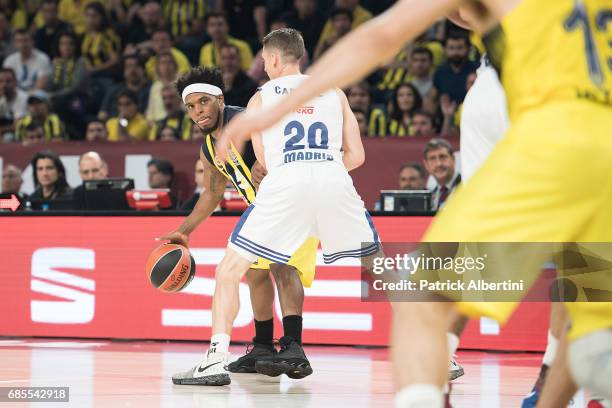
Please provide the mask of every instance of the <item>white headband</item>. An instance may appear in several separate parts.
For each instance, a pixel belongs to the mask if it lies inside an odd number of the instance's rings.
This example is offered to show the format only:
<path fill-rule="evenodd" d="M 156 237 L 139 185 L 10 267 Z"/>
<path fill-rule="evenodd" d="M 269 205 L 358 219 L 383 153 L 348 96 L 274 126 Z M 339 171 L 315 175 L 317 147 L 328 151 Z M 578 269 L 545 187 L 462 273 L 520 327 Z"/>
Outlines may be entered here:
<path fill-rule="evenodd" d="M 182 99 L 185 104 L 186 102 L 186 97 L 193 93 L 206 93 L 214 96 L 218 96 L 223 94 L 222 90 L 216 86 L 204 83 L 195 83 L 189 85 L 183 90 L 182 95 Z"/>

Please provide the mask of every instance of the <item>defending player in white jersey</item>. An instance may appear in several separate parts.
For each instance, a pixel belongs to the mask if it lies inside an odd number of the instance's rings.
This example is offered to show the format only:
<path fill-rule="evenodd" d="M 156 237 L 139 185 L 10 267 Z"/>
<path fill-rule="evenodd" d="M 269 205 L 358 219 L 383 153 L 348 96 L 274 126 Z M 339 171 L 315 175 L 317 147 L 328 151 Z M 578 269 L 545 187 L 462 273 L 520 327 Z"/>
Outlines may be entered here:
<path fill-rule="evenodd" d="M 265 132 L 242 136 L 251 137 L 258 161 L 266 167 L 268 173 L 262 182 L 254 203 L 245 211 L 230 237 L 226 254 L 216 270 L 216 286 L 213 300 L 211 345 L 205 358 L 191 370 L 175 375 L 173 379 L 189 379 L 191 384 L 206 385 L 225 385 L 231 382 L 223 366 L 227 363 L 231 329 L 239 308 L 238 284 L 241 278 L 258 255 L 284 265 L 309 236 L 319 236 L 326 264 L 347 257 L 368 257 L 379 252 L 378 236 L 366 210 L 352 183 L 348 172 L 364 163 L 364 152 L 357 122 L 342 91 L 333 89 L 320 95 L 286 116 L 275 126 Z M 303 39 L 297 30 L 281 29 L 272 32 L 264 38 L 263 56 L 266 70 L 271 79 L 250 101 L 247 110 L 274 105 L 306 79 L 300 72 L 298 62 L 304 51 Z M 224 152 L 230 145 L 219 139 L 216 152 Z"/>

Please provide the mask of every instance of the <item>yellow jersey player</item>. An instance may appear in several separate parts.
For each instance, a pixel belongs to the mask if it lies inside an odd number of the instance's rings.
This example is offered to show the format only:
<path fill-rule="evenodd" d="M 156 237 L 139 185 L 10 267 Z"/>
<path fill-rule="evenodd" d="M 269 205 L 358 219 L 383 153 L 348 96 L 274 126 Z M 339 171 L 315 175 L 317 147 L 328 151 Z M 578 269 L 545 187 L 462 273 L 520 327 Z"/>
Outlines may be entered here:
<path fill-rule="evenodd" d="M 610 41 L 612 29 L 612 0 L 430 0 L 400 0 L 389 10 L 346 36 L 310 69 L 311 77 L 279 104 L 239 116 L 227 127 L 218 144 L 219 155 L 225 159 L 230 141 L 271 126 L 286 114 L 327 89 L 352 83 L 395 54 L 403 44 L 428 27 L 435 19 L 460 9 L 460 15 L 486 39 L 489 57 L 499 70 L 508 99 L 511 128 L 469 183 L 459 189 L 434 222 L 425 237 L 425 241 L 440 242 L 612 242 L 612 183 L 607 175 L 612 174 L 612 72 Z M 398 390 L 396 401 L 398 407 L 442 407 L 446 360 L 444 335 L 449 315 L 456 311 L 469 316 L 489 316 L 505 323 L 516 306 L 511 303 L 404 302 L 394 304 L 393 359 Z M 569 360 L 574 379 L 580 385 L 607 398 L 612 398 L 612 338 L 612 308 L 605 302 L 576 302 L 568 305 L 571 322 Z M 537 252 L 525 258 L 520 276 L 533 281 L 547 255 Z M 358 48 L 362 57 L 357 61 L 352 57 Z M 600 282 L 609 290 L 609 282 Z M 507 253 L 510 260 L 517 253 Z"/>
<path fill-rule="evenodd" d="M 318 239 L 310 237 L 294 254 L 286 265 L 274 264 L 265 258 L 259 258 L 251 267 L 247 275 L 255 321 L 255 336 L 245 355 L 227 366 L 228 371 L 238 373 L 254 373 L 258 371 L 272 376 L 286 373 L 293 378 L 303 378 L 313 372 L 301 346 L 302 324 L 302 310 L 304 298 L 303 286 L 310 287 L 314 276 Z M 256 194 L 256 186 L 248 166 L 240 152 L 253 147 L 244 146 L 232 147 L 232 161 L 222 164 L 215 163 L 215 138 L 223 128 L 242 108 L 224 104 L 222 72 L 215 68 L 194 68 L 179 79 L 176 84 L 177 91 L 181 94 L 189 115 L 206 135 L 200 151 L 200 158 L 205 168 L 204 189 L 192 212 L 177 230 L 159 238 L 188 246 L 188 235 L 210 215 L 223 198 L 226 182 L 230 181 L 248 204 L 252 204 Z M 273 344 L 273 309 L 274 291 L 269 271 L 273 273 L 278 289 L 283 317 L 284 335 L 280 340 L 281 350 L 278 354 Z M 199 384 L 197 378 L 176 376 L 172 378 L 175 384 Z M 255 167 L 261 166 L 255 162 Z"/>

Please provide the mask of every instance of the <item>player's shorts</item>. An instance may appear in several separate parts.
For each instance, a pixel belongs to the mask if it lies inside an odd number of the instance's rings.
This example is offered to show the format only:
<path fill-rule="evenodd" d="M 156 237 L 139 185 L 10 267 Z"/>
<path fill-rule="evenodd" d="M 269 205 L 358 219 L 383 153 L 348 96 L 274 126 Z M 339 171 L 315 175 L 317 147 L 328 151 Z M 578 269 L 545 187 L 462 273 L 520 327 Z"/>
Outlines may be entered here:
<path fill-rule="evenodd" d="M 435 219 L 425 236 L 424 241 L 442 242 L 612 242 L 612 117 L 612 109 L 595 103 L 569 100 L 547 104 L 524 113 L 515 120 L 506 136 L 500 141 L 482 167 L 469 182 L 459 188 Z M 604 327 L 612 327 L 612 303 L 567 303 L 572 322 L 571 339 Z M 458 310 L 469 316 L 488 316 L 505 323 L 516 307 L 516 303 L 466 302 L 458 304 Z M 511 250 L 505 255 L 510 260 L 522 259 L 521 267 L 507 272 L 506 279 L 524 279 L 526 288 L 534 281 L 546 260 L 534 249 L 533 254 L 521 254 L 520 259 Z"/>
<path fill-rule="evenodd" d="M 296 162 L 279 167 L 269 172 L 261 184 L 255 201 L 242 215 L 229 240 L 229 246 L 248 259 L 253 261 L 260 256 L 276 263 L 288 264 L 292 256 L 309 237 L 315 236 L 320 239 L 325 263 L 331 263 L 346 257 L 362 257 L 375 254 L 379 247 L 379 239 L 371 219 L 354 187 L 346 169 L 336 162 L 305 163 Z"/>
<path fill-rule="evenodd" d="M 311 287 L 315 275 L 316 259 L 316 255 L 319 242 L 318 238 L 314 237 L 309 237 L 290 258 L 287 264 L 295 267 L 302 283 L 304 287 Z M 250 265 L 252 269 L 263 270 L 269 270 L 271 264 L 275 262 L 265 258 L 259 257 L 254 264 Z"/>

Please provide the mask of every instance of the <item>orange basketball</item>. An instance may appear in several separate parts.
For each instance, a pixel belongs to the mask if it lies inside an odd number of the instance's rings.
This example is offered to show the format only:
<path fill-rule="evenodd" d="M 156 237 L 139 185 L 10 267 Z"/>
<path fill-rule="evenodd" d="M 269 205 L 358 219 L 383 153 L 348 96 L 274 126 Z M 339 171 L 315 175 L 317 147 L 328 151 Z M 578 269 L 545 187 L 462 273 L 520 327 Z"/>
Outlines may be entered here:
<path fill-rule="evenodd" d="M 167 243 L 158 247 L 152 251 L 148 258 L 146 266 L 146 273 L 152 285 L 156 288 L 164 292 L 176 292 L 181 290 L 186 287 L 193 278 L 195 274 L 195 261 L 186 247 L 176 244 Z"/>

